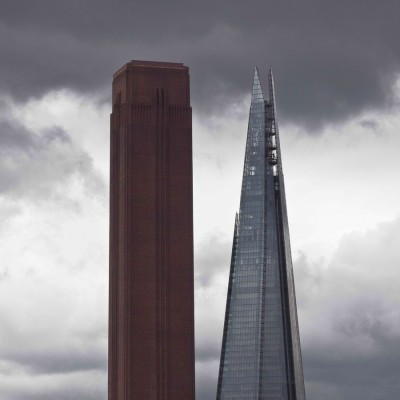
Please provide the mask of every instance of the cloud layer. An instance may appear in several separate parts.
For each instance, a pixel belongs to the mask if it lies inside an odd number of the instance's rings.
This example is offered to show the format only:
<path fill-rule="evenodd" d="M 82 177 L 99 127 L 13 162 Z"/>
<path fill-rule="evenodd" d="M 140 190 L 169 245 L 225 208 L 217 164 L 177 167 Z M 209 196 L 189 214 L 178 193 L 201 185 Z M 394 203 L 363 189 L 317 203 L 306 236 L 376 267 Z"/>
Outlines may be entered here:
<path fill-rule="evenodd" d="M 303 350 L 308 389 L 312 398 L 345 399 L 358 398 L 361 392 L 364 399 L 391 398 L 400 389 L 397 374 L 400 363 L 400 314 L 399 310 L 400 298 L 398 290 L 400 279 L 398 268 L 400 253 L 397 243 L 400 238 L 400 218 L 390 222 L 379 224 L 376 228 L 365 233 L 353 232 L 343 237 L 336 252 L 326 265 L 318 265 L 309 262 L 305 256 L 301 255 L 296 263 L 297 271 L 300 307 L 303 319 Z"/>
<path fill-rule="evenodd" d="M 370 109 L 382 109 L 393 102 L 392 88 L 398 78 L 400 63 L 400 52 L 397 41 L 400 31 L 397 16 L 400 11 L 400 4 L 394 0 L 385 1 L 385 6 L 373 1 L 311 1 L 291 4 L 257 0 L 245 5 L 241 0 L 233 0 L 228 4 L 207 0 L 197 3 L 175 0 L 165 3 L 155 1 L 112 4 L 106 1 L 64 2 L 43 1 L 25 5 L 22 13 L 18 3 L 7 0 L 3 5 L 0 20 L 0 47 L 2 51 L 1 90 L 20 100 L 42 95 L 50 90 L 68 88 L 88 94 L 102 92 L 108 99 L 111 74 L 131 58 L 182 61 L 191 67 L 192 81 L 192 98 L 197 111 L 218 112 L 233 104 L 248 91 L 253 67 L 257 65 L 265 70 L 272 64 L 279 85 L 278 98 L 280 112 L 284 118 L 314 129 L 327 122 L 336 122 Z"/>
<path fill-rule="evenodd" d="M 62 127 L 47 123 L 46 127 L 29 126 L 24 118 L 17 118 L 19 108 L 9 102 L 2 102 L 0 116 L 0 212 L 2 219 L 0 238 L 2 245 L 0 249 L 0 318 L 3 328 L 0 334 L 0 397 L 8 400 L 31 399 L 100 399 L 105 396 L 107 377 L 107 245 L 107 219 L 98 217 L 107 213 L 106 193 L 107 189 L 104 177 L 95 167 L 91 155 Z M 37 121 L 46 118 L 42 115 L 36 117 Z"/>

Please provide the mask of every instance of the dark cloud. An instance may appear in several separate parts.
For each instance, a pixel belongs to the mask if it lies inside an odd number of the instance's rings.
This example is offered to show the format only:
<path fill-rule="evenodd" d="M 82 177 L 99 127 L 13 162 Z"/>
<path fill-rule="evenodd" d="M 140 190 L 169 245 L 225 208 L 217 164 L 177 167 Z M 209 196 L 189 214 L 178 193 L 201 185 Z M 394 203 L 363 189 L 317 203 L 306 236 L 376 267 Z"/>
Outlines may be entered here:
<path fill-rule="evenodd" d="M 52 200 L 58 199 L 65 201 L 71 200 L 65 190 L 71 179 L 77 179 L 81 181 L 88 192 L 105 197 L 106 189 L 104 180 L 94 168 L 91 157 L 73 143 L 69 135 L 62 128 L 55 126 L 38 132 L 32 131 L 12 119 L 2 119 L 0 123 L 0 196 L 20 200 L 28 199 L 33 201 Z"/>
<path fill-rule="evenodd" d="M 101 373 L 97 372 L 89 371 L 82 374 L 65 374 L 37 377 L 30 377 L 23 374 L 19 374 L 11 381 L 6 382 L 0 381 L 3 388 L 2 393 L 2 398 L 6 400 L 51 400 L 55 399 L 60 400 L 105 400 L 107 396 L 106 382 L 107 378 L 104 372 Z"/>
<path fill-rule="evenodd" d="M 131 58 L 183 61 L 191 67 L 193 103 L 197 112 L 206 111 L 220 112 L 223 108 L 231 106 L 238 96 L 249 93 L 253 66 L 257 65 L 266 70 L 271 64 L 275 71 L 279 109 L 283 120 L 301 123 L 314 128 L 323 122 L 334 122 L 369 109 L 380 109 L 389 105 L 393 99 L 391 90 L 400 70 L 400 50 L 397 42 L 400 32 L 397 17 L 400 11 L 400 4 L 394 0 L 386 1 L 384 6 L 374 1 L 311 1 L 290 4 L 260 0 L 247 3 L 237 0 L 226 2 L 208 0 L 200 2 L 169 1 L 121 2 L 116 5 L 105 1 L 65 2 L 43 1 L 25 5 L 3 0 L 0 21 L 0 46 L 2 54 L 0 89 L 20 100 L 40 95 L 49 90 L 65 87 L 86 93 L 101 92 L 108 97 L 112 73 Z"/>
<path fill-rule="evenodd" d="M 360 124 L 363 128 L 367 128 L 375 132 L 379 132 L 379 128 L 380 126 L 378 122 L 374 120 L 369 119 L 365 119 L 360 122 Z"/>
<path fill-rule="evenodd" d="M 306 384 L 309 399 L 314 400 L 322 397 L 328 400 L 340 399 L 349 400 L 360 398 L 369 400 L 378 399 L 389 399 L 400 390 L 398 371 L 400 367 L 400 299 L 398 292 L 400 277 L 398 266 L 400 251 L 397 244 L 400 237 L 400 219 L 379 225 L 374 229 L 365 233 L 352 233 L 343 237 L 335 254 L 326 266 L 312 262 L 303 254 L 295 262 L 300 316 Z"/>
<path fill-rule="evenodd" d="M 6 361 L 19 366 L 32 376 L 45 374 L 47 375 L 95 370 L 107 371 L 107 355 L 101 342 L 99 346 L 89 341 L 85 341 L 80 338 L 76 337 L 71 342 L 74 340 L 80 344 L 79 346 L 73 343 L 64 343 L 62 348 L 49 346 L 45 349 L 41 348 L 35 349 L 33 343 L 31 348 L 18 348 L 18 346 L 8 349 L 3 349 L 0 353 L 0 357 L 2 361 Z"/>

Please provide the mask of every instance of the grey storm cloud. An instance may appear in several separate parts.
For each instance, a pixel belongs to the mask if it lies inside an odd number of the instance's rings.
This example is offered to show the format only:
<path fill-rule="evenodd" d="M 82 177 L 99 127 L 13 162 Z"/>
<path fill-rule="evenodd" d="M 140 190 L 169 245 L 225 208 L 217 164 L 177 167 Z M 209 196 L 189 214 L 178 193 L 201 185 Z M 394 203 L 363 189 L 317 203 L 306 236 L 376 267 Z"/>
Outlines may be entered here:
<path fill-rule="evenodd" d="M 104 344 L 97 338 L 92 340 L 73 337 L 68 339 L 70 343 L 63 343 L 63 347 L 55 345 L 52 348 L 49 344 L 47 347 L 39 346 L 36 350 L 35 344 L 22 348 L 18 347 L 15 343 L 7 343 L 10 347 L 0 351 L 1 360 L 20 366 L 32 376 L 45 374 L 47 375 L 76 372 L 91 370 L 107 370 L 107 356 L 104 350 Z M 101 331 L 101 335 L 105 334 Z"/>
<path fill-rule="evenodd" d="M 86 190 L 104 197 L 106 192 L 106 187 L 103 178 L 95 169 L 91 158 L 88 154 L 73 143 L 67 132 L 56 126 L 38 132 L 32 131 L 12 119 L 2 119 L 0 123 L 0 196 L 8 196 L 6 198 L 38 200 L 55 200 L 57 197 L 67 199 L 64 192 L 65 184 L 75 177 L 85 183 Z"/>
<path fill-rule="evenodd" d="M 398 264 L 400 253 L 398 245 L 400 237 L 400 219 L 380 224 L 376 228 L 364 233 L 354 232 L 343 237 L 336 252 L 325 268 L 309 261 L 303 253 L 295 262 L 296 271 L 298 298 L 306 301 L 299 303 L 300 321 L 312 321 L 312 326 L 306 323 L 301 325 L 302 331 L 303 357 L 308 394 L 310 399 L 324 398 L 328 400 L 340 398 L 344 400 L 358 399 L 362 393 L 362 399 L 392 398 L 400 389 L 398 374 L 400 367 L 400 314 L 399 310 L 400 298 L 398 290 L 400 279 Z M 312 298 L 312 305 L 307 301 Z"/>
<path fill-rule="evenodd" d="M 41 316 L 40 312 L 33 311 L 38 318 L 33 322 L 33 328 L 36 332 L 31 333 L 32 325 L 20 326 L 14 329 L 22 315 L 16 316 L 3 308 L 1 312 L 3 327 L 1 335 L 0 368 L 0 378 L 1 398 L 9 400 L 20 399 L 98 399 L 106 399 L 107 371 L 107 348 L 106 343 L 107 331 L 106 327 L 97 327 L 99 334 L 95 337 L 85 337 L 85 327 L 75 326 L 75 333 L 71 328 L 71 313 L 65 313 L 60 321 L 58 331 L 49 326 L 50 330 L 44 327 L 37 333 L 37 326 L 46 323 Z M 49 306 L 42 303 L 39 307 L 46 310 Z M 59 299 L 47 298 L 51 302 L 57 302 Z M 70 307 L 75 301 L 71 295 Z M 19 284 L 19 290 L 25 293 Z"/>
<path fill-rule="evenodd" d="M 326 122 L 336 122 L 369 109 L 381 109 L 393 103 L 392 89 L 400 70 L 399 24 L 400 2 L 389 0 L 384 3 L 369 0 L 339 1 L 276 2 L 259 0 L 245 3 L 239 0 L 220 2 L 208 0 L 200 2 L 174 1 L 121 2 L 117 4 L 102 0 L 56 2 L 48 0 L 23 3 L 7 0 L 2 2 L 0 21 L 0 47 L 2 55 L 0 89 L 19 100 L 41 95 L 52 89 L 67 88 L 88 94 L 95 93 L 108 96 L 112 73 L 131 58 L 182 61 L 191 67 L 193 104 L 197 112 L 219 112 L 228 107 L 240 96 L 249 93 L 253 66 L 257 65 L 266 70 L 271 64 L 275 71 L 279 109 L 283 120 L 300 123 L 313 129 Z"/>
<path fill-rule="evenodd" d="M 101 400 L 106 399 L 106 376 L 105 372 L 89 371 L 85 373 L 56 376 L 54 375 L 30 378 L 17 376 L 18 378 L 4 386 L 2 394 L 9 400 L 51 400 L 55 399 L 62 400 Z"/>

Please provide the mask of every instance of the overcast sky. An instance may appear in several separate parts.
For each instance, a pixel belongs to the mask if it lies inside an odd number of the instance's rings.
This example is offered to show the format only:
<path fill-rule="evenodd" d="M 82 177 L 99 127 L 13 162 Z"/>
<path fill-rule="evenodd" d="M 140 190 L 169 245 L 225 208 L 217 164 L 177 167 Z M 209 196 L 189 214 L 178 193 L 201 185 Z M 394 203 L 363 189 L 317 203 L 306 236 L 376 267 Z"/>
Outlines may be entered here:
<path fill-rule="evenodd" d="M 39 1 L 2 0 L 0 6 L 0 396 L 1 400 L 106 400 L 107 382 L 109 117 L 112 73 L 131 59 L 183 62 L 190 67 L 193 114 L 195 235 L 197 400 L 210 400 L 215 398 L 234 218 L 238 208 L 253 70 L 257 65 L 263 78 L 271 65 L 274 71 L 284 167 L 307 398 L 311 400 L 394 400 L 400 391 L 400 185 L 400 32 L 398 0 L 353 0 L 288 2 L 231 0 L 115 2 L 101 0 Z"/>

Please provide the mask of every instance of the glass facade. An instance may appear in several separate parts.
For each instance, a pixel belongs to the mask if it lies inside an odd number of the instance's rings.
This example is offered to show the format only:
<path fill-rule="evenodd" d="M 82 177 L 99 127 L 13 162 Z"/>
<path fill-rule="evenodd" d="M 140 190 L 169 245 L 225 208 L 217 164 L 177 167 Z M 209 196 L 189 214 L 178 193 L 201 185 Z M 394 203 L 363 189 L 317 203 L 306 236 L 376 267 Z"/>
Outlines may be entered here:
<path fill-rule="evenodd" d="M 221 357 L 218 383 L 217 400 L 228 400 L 232 399 L 251 400 L 271 399 L 280 400 L 305 400 L 304 385 L 293 276 L 278 130 L 276 119 L 273 79 L 271 70 L 268 77 L 269 89 L 269 99 L 265 101 L 256 68 L 254 79 L 248 129 L 239 214 L 236 216 Z"/>

